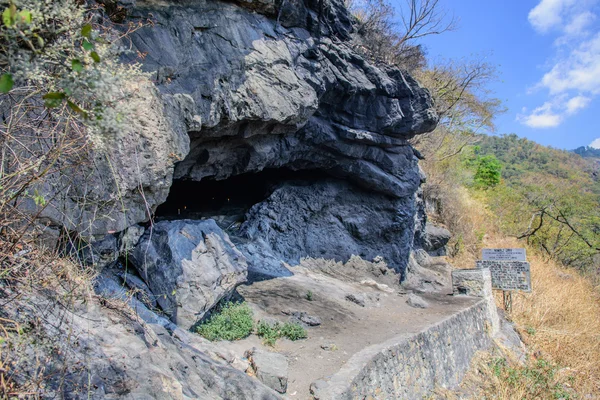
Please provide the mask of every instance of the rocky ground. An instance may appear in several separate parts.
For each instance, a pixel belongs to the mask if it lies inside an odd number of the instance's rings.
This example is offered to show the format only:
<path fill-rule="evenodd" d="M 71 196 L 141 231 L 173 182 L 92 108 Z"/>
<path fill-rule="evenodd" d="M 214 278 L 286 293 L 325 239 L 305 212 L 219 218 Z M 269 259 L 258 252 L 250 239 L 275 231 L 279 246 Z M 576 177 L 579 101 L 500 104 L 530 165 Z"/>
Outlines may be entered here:
<path fill-rule="evenodd" d="M 276 352 L 285 356 L 289 364 L 287 380 L 287 397 L 299 399 L 311 399 L 310 388 L 313 382 L 333 375 L 355 354 L 369 346 L 382 343 L 396 336 L 414 334 L 475 303 L 477 299 L 465 297 L 451 297 L 446 286 L 441 292 L 417 295 L 397 285 L 386 285 L 396 278 L 382 274 L 375 264 L 354 259 L 343 265 L 328 260 L 304 260 L 302 265 L 290 268 L 294 275 L 251 283 L 239 287 L 238 292 L 251 306 L 258 320 L 296 321 L 299 314 L 307 327 L 308 339 L 296 341 L 280 339 L 274 347 L 265 346 L 256 335 L 240 341 L 215 343 L 218 347 L 230 350 L 240 357 L 254 347 L 263 351 Z M 338 276 L 334 277 L 325 272 L 333 266 L 337 266 Z"/>

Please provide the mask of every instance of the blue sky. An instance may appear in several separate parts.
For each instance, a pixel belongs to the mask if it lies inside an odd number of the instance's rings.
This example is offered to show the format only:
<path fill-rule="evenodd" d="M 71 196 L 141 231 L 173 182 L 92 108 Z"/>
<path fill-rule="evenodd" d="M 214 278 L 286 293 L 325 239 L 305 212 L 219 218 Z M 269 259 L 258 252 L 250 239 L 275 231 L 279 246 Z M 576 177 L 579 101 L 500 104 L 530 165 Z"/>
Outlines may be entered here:
<path fill-rule="evenodd" d="M 433 60 L 483 58 L 498 68 L 498 81 L 492 83 L 490 87 L 508 110 L 496 119 L 497 133 L 514 133 L 542 144 L 570 150 L 594 142 L 594 146 L 600 148 L 600 0 L 440 0 L 441 4 L 449 14 L 454 14 L 459 20 L 458 28 L 454 31 L 423 39 L 429 58 Z"/>

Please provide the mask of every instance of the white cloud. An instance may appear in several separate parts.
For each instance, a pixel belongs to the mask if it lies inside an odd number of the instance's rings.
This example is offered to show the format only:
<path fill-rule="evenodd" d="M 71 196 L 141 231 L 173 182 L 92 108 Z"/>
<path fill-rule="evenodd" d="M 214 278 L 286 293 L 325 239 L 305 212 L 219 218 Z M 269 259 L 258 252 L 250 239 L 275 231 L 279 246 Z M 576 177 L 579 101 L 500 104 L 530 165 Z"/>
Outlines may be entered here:
<path fill-rule="evenodd" d="M 540 129 L 549 128 L 553 128 L 559 126 L 562 121 L 560 116 L 555 114 L 531 114 L 533 115 L 526 116 L 520 119 L 522 123 L 532 128 Z"/>
<path fill-rule="evenodd" d="M 600 149 L 600 138 L 598 138 L 594 140 L 590 145 L 590 147 L 597 148 L 595 149 Z"/>
<path fill-rule="evenodd" d="M 561 26 L 563 23 L 564 19 L 563 15 L 565 10 L 576 3 L 576 0 L 541 0 L 537 6 L 531 10 L 527 18 L 534 28 L 540 32 L 547 32 L 552 29 Z"/>
<path fill-rule="evenodd" d="M 585 34 L 587 30 L 596 18 L 595 14 L 589 11 L 584 11 L 572 17 L 572 18 L 568 25 L 565 26 L 564 31 L 567 35 L 580 35 Z"/>
<path fill-rule="evenodd" d="M 590 92 L 594 94 L 600 93 L 600 33 L 588 40 L 585 40 L 572 50 L 565 56 L 557 60 L 555 64 L 551 70 L 543 76 L 539 85 L 549 89 L 552 94 L 575 90 L 582 92 Z"/>
<path fill-rule="evenodd" d="M 572 116 L 581 110 L 587 107 L 591 100 L 591 98 L 581 95 L 570 97 L 564 93 L 555 97 L 541 106 L 535 109 L 531 113 L 527 113 L 527 109 L 523 109 L 521 114 L 517 115 L 517 120 L 523 124 L 532 128 L 553 128 L 558 126 L 564 121 L 567 116 Z"/>
<path fill-rule="evenodd" d="M 558 36 L 555 42 L 556 53 L 550 69 L 541 78 L 535 88 L 546 89 L 552 98 L 528 115 L 524 113 L 516 116 L 520 122 L 533 128 L 546 128 L 559 126 L 567 117 L 573 116 L 590 105 L 595 96 L 600 95 L 600 34 L 597 27 L 596 3 L 600 0 L 540 0 L 537 6 L 530 11 L 528 18 L 533 28 L 542 33 L 554 32 Z"/>
<path fill-rule="evenodd" d="M 562 116 L 552 110 L 556 107 L 550 102 L 548 102 L 543 105 L 533 110 L 531 114 L 527 115 L 523 114 L 518 115 L 517 118 L 518 121 L 532 128 L 553 128 L 559 126 L 562 121 Z"/>
<path fill-rule="evenodd" d="M 566 113 L 570 115 L 574 115 L 575 114 L 579 111 L 587 107 L 591 100 L 589 97 L 581 96 L 577 96 L 570 99 L 566 102 Z"/>

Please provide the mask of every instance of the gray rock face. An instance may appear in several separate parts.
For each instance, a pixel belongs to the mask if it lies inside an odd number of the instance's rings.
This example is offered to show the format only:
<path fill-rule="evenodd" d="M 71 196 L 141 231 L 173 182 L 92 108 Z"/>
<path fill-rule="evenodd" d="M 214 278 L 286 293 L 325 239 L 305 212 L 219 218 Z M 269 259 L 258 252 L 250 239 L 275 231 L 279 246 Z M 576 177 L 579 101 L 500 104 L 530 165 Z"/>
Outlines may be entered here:
<path fill-rule="evenodd" d="M 321 319 L 317 316 L 308 314 L 308 313 L 303 311 L 289 310 L 283 310 L 282 313 L 290 316 L 289 322 L 302 324 L 304 326 L 318 326 L 322 324 Z"/>
<path fill-rule="evenodd" d="M 114 277 L 107 274 L 102 274 L 97 279 L 94 286 L 95 292 L 103 298 L 117 300 L 127 303 L 130 308 L 144 321 L 147 323 L 156 324 L 163 326 L 176 326 L 167 319 L 158 315 L 152 311 L 148 309 L 148 307 L 136 297 L 131 297 L 124 286 L 117 281 Z"/>
<path fill-rule="evenodd" d="M 409 294 L 407 301 L 407 304 L 411 306 L 411 307 L 425 309 L 429 307 L 429 306 L 428 302 L 419 296 L 415 294 Z"/>
<path fill-rule="evenodd" d="M 167 198 L 171 184 L 175 163 L 183 158 L 189 151 L 189 138 L 181 123 L 180 110 L 174 107 L 166 107 L 162 96 L 150 82 L 130 82 L 131 94 L 127 101 L 135 105 L 135 115 L 128 121 L 130 129 L 118 130 L 111 136 L 102 138 L 102 143 L 96 144 L 86 153 L 82 151 L 75 155 L 81 159 L 72 159 L 68 154 L 61 160 L 66 166 L 47 176 L 37 189 L 47 199 L 52 199 L 44 209 L 31 201 L 25 206 L 33 213 L 40 212 L 40 218 L 51 225 L 64 227 L 67 231 L 76 231 L 87 239 L 99 238 L 108 233 L 122 231 L 134 224 L 148 220 L 152 211 Z"/>
<path fill-rule="evenodd" d="M 281 168 L 318 171 L 321 175 L 344 179 L 370 192 L 366 193 L 329 184 L 318 184 L 312 189 L 296 190 L 305 204 L 291 198 L 291 189 L 280 189 L 264 206 L 290 218 L 276 223 L 285 231 L 275 232 L 270 221 L 259 221 L 260 209 L 251 214 L 246 232 L 256 240 L 246 253 L 274 274 L 285 274 L 279 255 L 286 261 L 307 255 L 347 260 L 350 255 L 382 256 L 399 271 L 403 271 L 407 262 L 415 214 L 415 193 L 423 179 L 417 164 L 418 158 L 406 139 L 433 129 L 438 121 L 428 93 L 413 78 L 397 69 L 372 65 L 353 50 L 349 41 L 355 34 L 354 20 L 341 0 L 238 1 L 187 1 L 127 0 L 119 3 L 128 8 L 129 20 L 150 18 L 153 22 L 128 36 L 133 53 L 144 54 L 143 68 L 153 75 L 156 87 L 145 81 L 131 100 L 140 111 L 132 132 L 118 133 L 104 144 L 104 151 L 91 153 L 94 169 L 77 175 L 74 183 L 61 176 L 40 191 L 48 198 L 59 198 L 42 213 L 53 224 L 84 234 L 86 240 L 96 240 L 106 233 L 119 233 L 140 222 L 148 221 L 158 205 L 166 200 L 173 178 L 198 181 L 209 178 L 223 180 L 241 174 Z M 122 236 L 125 252 L 137 239 L 137 229 Z M 65 193 L 55 194 L 52 187 L 70 187 Z M 297 217 L 289 215 L 308 205 Z M 289 205 L 281 203 L 283 196 Z"/>
<path fill-rule="evenodd" d="M 308 255 L 346 261 L 353 253 L 369 258 L 381 255 L 400 272 L 404 270 L 412 242 L 415 193 L 422 179 L 415 154 L 407 139 L 433 129 L 437 122 L 428 93 L 412 78 L 396 69 L 375 67 L 355 53 L 347 43 L 353 33 L 352 19 L 340 0 L 326 1 L 320 22 L 317 2 L 297 0 L 285 3 L 282 10 L 274 1 L 247 2 L 240 0 L 237 5 L 223 2 L 139 2 L 129 14 L 139 16 L 152 15 L 156 22 L 153 27 L 139 29 L 130 37 L 134 47 L 145 55 L 144 68 L 154 73 L 168 105 L 177 104 L 177 111 L 185 108 L 186 124 L 191 142 L 189 155 L 176 166 L 174 178 L 200 181 L 209 177 L 220 181 L 239 174 L 283 167 L 294 170 L 314 170 L 350 181 L 372 193 L 364 193 L 340 184 L 318 184 L 309 188 L 280 187 L 268 200 L 251 211 L 242 234 L 252 241 L 244 249 L 252 270 L 256 266 L 272 277 L 288 275 L 279 258 L 291 262 Z M 181 106 L 181 98 L 185 98 L 185 107 Z"/>
<path fill-rule="evenodd" d="M 78 400 L 104 400 L 109 399 L 140 400 L 229 399 L 274 400 L 282 398 L 279 394 L 243 372 L 232 368 L 233 363 L 219 356 L 219 350 L 200 337 L 177 328 L 163 318 L 151 323 L 146 323 L 138 317 L 144 317 L 137 308 L 137 315 L 123 304 L 111 308 L 101 307 L 96 296 L 90 296 L 83 301 L 77 301 L 74 313 L 58 306 L 53 298 L 37 296 L 33 306 L 19 299 L 2 309 L 6 316 L 25 324 L 40 309 L 44 309 L 44 317 L 35 329 L 42 330 L 33 346 L 19 361 L 21 374 L 17 378 L 21 384 L 39 378 L 39 359 L 45 360 L 45 382 L 41 394 L 43 398 L 60 398 Z M 122 287 L 115 282 L 106 281 L 101 292 L 117 301 L 122 295 Z M 31 366 L 27 373 L 22 373 L 26 364 Z"/>
<path fill-rule="evenodd" d="M 405 288 L 419 292 L 438 292 L 449 286 L 451 281 L 451 274 L 452 266 L 440 257 L 431 257 L 424 249 L 417 249 L 411 252 L 407 268 L 406 277 L 402 284 Z"/>
<path fill-rule="evenodd" d="M 246 230 L 255 241 L 247 254 L 275 275 L 285 274 L 278 260 L 270 257 L 268 247 L 272 247 L 287 260 L 309 255 L 346 259 L 352 254 L 382 255 L 401 271 L 406 264 L 414 214 L 414 194 L 422 180 L 415 154 L 406 139 L 434 128 L 437 121 L 428 93 L 412 78 L 396 69 L 375 67 L 355 53 L 347 43 L 353 33 L 352 19 L 340 0 L 326 1 L 322 13 L 315 1 L 287 1 L 282 8 L 274 1 L 247 2 L 240 0 L 237 5 L 223 2 L 138 2 L 129 14 L 143 17 L 151 14 L 157 23 L 137 31 L 130 38 L 135 49 L 145 54 L 144 68 L 154 74 L 168 106 L 177 109 L 190 136 L 190 152 L 176 167 L 174 178 L 200 181 L 209 177 L 220 181 L 239 174 L 285 167 L 294 170 L 315 170 L 347 180 L 376 193 L 367 201 L 368 195 L 340 189 L 324 189 L 320 186 L 306 190 L 302 197 L 313 197 L 322 211 L 316 223 L 301 220 L 316 217 L 316 210 L 303 210 L 297 221 L 277 222 L 286 231 L 274 233 L 268 220 L 261 221 L 252 213 Z M 293 201 L 291 194 L 283 195 L 284 188 L 271 198 L 263 208 L 272 207 L 276 213 L 292 215 L 297 211 L 297 201 L 287 206 L 278 197 Z M 386 219 L 379 235 L 360 224 L 381 211 L 376 223 Z M 356 197 L 364 210 L 349 211 Z M 325 204 L 324 195 L 336 197 L 335 204 Z M 270 236 L 256 234 L 259 229 L 273 232 Z M 309 234 L 302 234 L 302 228 L 311 229 Z"/>
<path fill-rule="evenodd" d="M 285 356 L 278 353 L 269 352 L 262 350 L 254 349 L 248 352 L 248 357 L 252 367 L 258 379 L 267 386 L 280 393 L 284 393 L 287 391 L 288 375 L 288 362 Z"/>
<path fill-rule="evenodd" d="M 425 232 L 424 243 L 423 247 L 426 251 L 430 252 L 434 252 L 439 250 L 443 248 L 447 244 L 451 237 L 451 233 L 447 229 L 427 223 L 425 227 Z"/>
<path fill-rule="evenodd" d="M 161 221 L 145 233 L 131 255 L 131 261 L 154 294 L 160 307 L 175 323 L 184 328 L 189 328 L 220 300 L 232 292 L 235 287 L 246 280 L 247 268 L 245 257 L 235 248 L 225 233 L 211 220 L 202 221 L 181 220 L 177 221 Z"/>
<path fill-rule="evenodd" d="M 390 267 L 402 273 L 407 262 L 413 237 L 413 206 L 412 197 L 394 198 L 381 194 L 365 192 L 343 181 L 329 180 L 310 185 L 288 184 L 279 188 L 265 201 L 254 206 L 247 215 L 247 221 L 242 225 L 240 235 L 252 242 L 260 241 L 281 259 L 291 264 L 297 264 L 301 257 L 309 256 L 346 261 L 354 254 L 370 260 L 382 255 Z M 273 271 L 264 271 L 260 262 L 263 258 L 256 259 L 253 255 L 248 254 L 249 269 L 273 275 Z M 240 244 L 240 249 L 247 253 L 247 246 Z"/>

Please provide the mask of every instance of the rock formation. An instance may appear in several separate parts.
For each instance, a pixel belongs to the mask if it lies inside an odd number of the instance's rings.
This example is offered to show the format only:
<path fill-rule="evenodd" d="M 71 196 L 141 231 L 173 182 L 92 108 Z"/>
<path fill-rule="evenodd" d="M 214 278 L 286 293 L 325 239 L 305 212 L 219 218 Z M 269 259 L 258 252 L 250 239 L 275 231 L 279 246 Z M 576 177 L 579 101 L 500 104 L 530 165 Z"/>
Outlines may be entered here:
<path fill-rule="evenodd" d="M 245 257 L 239 252 L 213 220 L 199 221 L 181 220 L 177 221 L 162 221 L 154 225 L 153 229 L 147 231 L 132 253 L 132 263 L 138 267 L 138 273 L 148 284 L 162 310 L 178 325 L 187 329 L 196 323 L 209 310 L 238 285 L 246 281 L 247 269 Z"/>
<path fill-rule="evenodd" d="M 406 140 L 433 129 L 438 121 L 429 94 L 410 75 L 393 67 L 373 65 L 352 48 L 356 42 L 355 21 L 341 0 L 315 1 L 309 0 L 245 2 L 127 0 L 127 18 L 131 21 L 151 21 L 127 37 L 125 62 L 141 56 L 143 67 L 155 81 L 156 89 L 141 85 L 133 100 L 141 112 L 132 132 L 107 139 L 104 152 L 97 148 L 90 174 L 76 178 L 84 181 L 72 190 L 90 192 L 94 201 L 88 203 L 83 194 L 68 193 L 58 203 L 64 212 L 44 211 L 51 224 L 80 232 L 92 244 L 87 260 L 100 267 L 113 266 L 120 255 L 133 265 L 171 320 L 187 328 L 245 278 L 246 271 L 261 276 L 286 276 L 285 264 L 298 263 L 301 257 L 323 257 L 345 262 L 354 254 L 370 260 L 379 256 L 403 278 L 418 226 L 425 225 L 416 194 L 424 178 L 418 166 L 418 155 Z M 241 215 L 222 223 L 220 228 L 211 222 L 177 221 L 148 224 L 161 203 L 178 211 L 173 215 L 157 217 L 172 220 L 183 219 L 187 205 L 198 208 L 208 198 L 227 206 L 232 196 L 216 196 L 211 185 L 177 194 L 185 199 L 183 208 L 169 203 L 181 201 L 171 189 L 176 184 L 222 182 L 226 192 L 246 178 L 265 186 L 259 196 L 244 206 Z M 198 219 L 220 219 L 221 209 L 201 210 Z M 149 227 L 141 240 L 136 224 Z M 296 170 L 305 174 L 291 179 Z M 247 196 L 238 189 L 236 197 Z"/>

